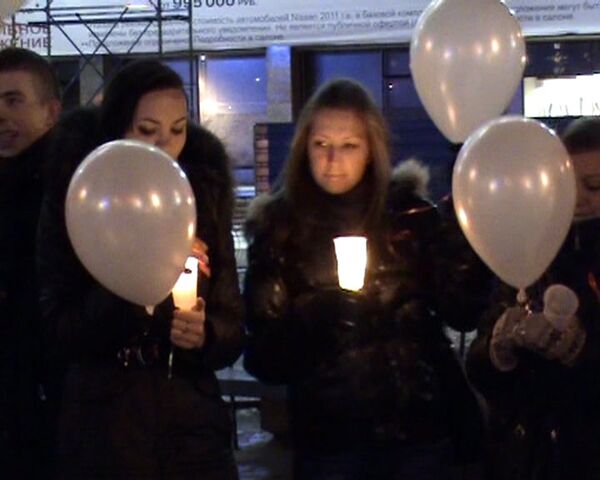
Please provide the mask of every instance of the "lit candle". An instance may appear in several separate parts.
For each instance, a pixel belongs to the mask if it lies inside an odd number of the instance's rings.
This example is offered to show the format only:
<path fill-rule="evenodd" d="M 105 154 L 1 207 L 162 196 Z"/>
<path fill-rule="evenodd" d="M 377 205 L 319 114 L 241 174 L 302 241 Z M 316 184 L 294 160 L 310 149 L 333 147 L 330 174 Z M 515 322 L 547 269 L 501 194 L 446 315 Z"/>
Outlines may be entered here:
<path fill-rule="evenodd" d="M 367 261 L 367 238 L 359 236 L 346 236 L 334 238 L 335 251 L 337 260 L 338 282 L 340 287 L 345 290 L 358 291 L 363 288 Z"/>
<path fill-rule="evenodd" d="M 188 257 L 185 263 L 185 270 L 180 275 L 172 291 L 174 303 L 176 307 L 185 310 L 191 310 L 196 305 L 197 299 L 198 260 L 196 257 Z"/>

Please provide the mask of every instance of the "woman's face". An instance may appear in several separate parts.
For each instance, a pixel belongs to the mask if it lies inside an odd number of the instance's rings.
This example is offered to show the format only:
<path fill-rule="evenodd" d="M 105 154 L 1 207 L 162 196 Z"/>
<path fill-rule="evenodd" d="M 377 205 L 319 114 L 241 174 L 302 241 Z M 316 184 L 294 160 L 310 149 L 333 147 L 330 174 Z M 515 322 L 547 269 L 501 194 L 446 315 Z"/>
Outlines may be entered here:
<path fill-rule="evenodd" d="M 348 192 L 360 182 L 370 160 L 370 152 L 365 122 L 361 117 L 351 110 L 335 109 L 326 108 L 317 112 L 312 123 L 308 138 L 308 153 L 311 173 L 316 183 L 325 191 L 331 194 L 342 194 Z"/>
<path fill-rule="evenodd" d="M 124 138 L 137 140 L 152 144 L 160 148 L 167 153 L 174 159 L 178 158 L 185 144 L 187 131 L 187 103 L 184 93 L 179 89 L 173 88 L 153 91 L 143 95 L 137 105 L 130 128 L 126 132 Z"/>
<path fill-rule="evenodd" d="M 577 199 L 575 211 L 575 220 L 583 220 L 600 217 L 600 152 L 596 151 L 590 151 L 576 154 L 571 154 L 577 181 Z"/>

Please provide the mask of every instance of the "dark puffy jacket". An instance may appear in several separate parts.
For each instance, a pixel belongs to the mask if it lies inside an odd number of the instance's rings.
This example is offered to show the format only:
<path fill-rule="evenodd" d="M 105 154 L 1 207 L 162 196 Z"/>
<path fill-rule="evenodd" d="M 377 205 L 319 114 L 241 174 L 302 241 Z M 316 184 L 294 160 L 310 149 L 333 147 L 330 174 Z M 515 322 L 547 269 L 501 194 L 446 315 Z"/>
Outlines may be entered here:
<path fill-rule="evenodd" d="M 0 159 L 0 478 L 46 478 L 48 466 L 43 445 L 46 440 L 45 406 L 42 401 L 43 393 L 40 388 L 42 377 L 42 359 L 40 353 L 41 328 L 35 270 L 35 238 L 43 192 L 42 169 L 50 136 L 44 136 L 19 155 L 8 159 Z"/>
<path fill-rule="evenodd" d="M 389 188 L 389 199 L 384 220 L 365 233 L 356 227 L 363 219 L 343 213 L 352 210 L 360 212 L 364 196 L 350 200 L 349 208 L 339 206 L 331 195 L 323 200 L 312 216 L 296 219 L 283 195 L 275 194 L 256 207 L 248 223 L 249 261 L 244 294 L 246 303 L 249 344 L 245 354 L 245 365 L 248 371 L 264 382 L 289 385 L 294 438 L 298 448 L 325 451 L 345 450 L 364 446 L 432 443 L 444 438 L 453 437 L 462 454 L 474 453 L 481 434 L 478 408 L 443 329 L 444 322 L 462 330 L 477 317 L 482 302 L 470 293 L 455 285 L 476 273 L 469 264 L 456 264 L 441 258 L 440 240 L 445 234 L 437 209 L 414 193 L 417 183 L 409 179 L 396 177 Z M 345 293 L 338 288 L 333 238 L 348 233 L 366 234 L 368 241 L 368 264 L 364 289 L 359 293 Z M 459 251 L 448 246 L 446 253 Z"/>
<path fill-rule="evenodd" d="M 581 305 L 577 313 L 587 333 L 586 345 L 575 366 L 567 367 L 525 350 L 518 352 L 519 363 L 513 371 L 503 373 L 495 369 L 489 358 L 489 344 L 494 326 L 506 307 L 516 305 L 516 291 L 503 286 L 498 288 L 493 307 L 484 317 L 467 359 L 467 372 L 475 387 L 483 393 L 490 406 L 489 478 L 496 480 L 590 480 L 600 478 L 600 289 L 600 221 L 596 220 L 575 225 L 554 262 L 541 279 L 528 292 L 536 310 L 541 310 L 543 293 L 550 284 L 559 283 L 567 285 L 577 293 Z"/>
<path fill-rule="evenodd" d="M 69 179 L 86 154 L 100 143 L 96 111 L 81 110 L 68 117 L 59 127 L 49 172 L 53 179 L 44 202 L 39 226 L 38 253 L 41 282 L 41 302 L 50 362 L 67 365 L 60 422 L 59 451 L 63 472 L 67 477 L 98 478 L 160 478 L 164 475 L 193 474 L 222 470 L 221 478 L 233 478 L 225 472 L 231 467 L 230 420 L 213 371 L 234 363 L 241 351 L 243 335 L 242 312 L 231 234 L 232 194 L 226 154 L 220 142 L 206 130 L 191 125 L 179 162 L 191 183 L 196 199 L 199 234 L 209 247 L 212 276 L 200 282 L 200 293 L 206 301 L 207 344 L 198 352 L 175 349 L 173 379 L 167 380 L 170 323 L 173 307 L 171 296 L 158 307 L 154 316 L 147 315 L 144 309 L 119 298 L 98 284 L 87 272 L 77 258 L 67 237 L 64 214 L 64 201 Z M 150 366 L 133 360 L 125 367 L 117 355 L 125 347 L 132 347 L 148 354 Z"/>

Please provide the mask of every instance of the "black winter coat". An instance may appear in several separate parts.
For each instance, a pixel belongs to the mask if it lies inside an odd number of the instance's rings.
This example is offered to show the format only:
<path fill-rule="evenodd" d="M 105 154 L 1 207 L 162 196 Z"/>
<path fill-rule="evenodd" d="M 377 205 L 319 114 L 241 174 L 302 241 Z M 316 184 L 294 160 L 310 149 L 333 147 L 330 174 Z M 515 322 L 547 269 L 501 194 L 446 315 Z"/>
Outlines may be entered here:
<path fill-rule="evenodd" d="M 580 307 L 577 314 L 587 333 L 586 345 L 575 366 L 567 367 L 527 351 L 518 351 L 519 363 L 513 371 L 503 373 L 495 369 L 489 357 L 489 344 L 495 323 L 506 308 L 515 304 L 516 291 L 505 287 L 500 287 L 495 295 L 495 305 L 485 315 L 467 359 L 467 372 L 475 387 L 482 392 L 489 404 L 490 412 L 489 477 L 495 480 L 595 480 L 600 477 L 600 291 L 600 220 L 595 220 L 575 225 L 554 262 L 542 278 L 528 292 L 536 310 L 542 311 L 542 299 L 545 288 L 554 283 L 562 283 L 573 289 L 579 297 Z"/>
<path fill-rule="evenodd" d="M 228 412 L 222 400 L 214 371 L 233 363 L 242 351 L 242 310 L 231 233 L 232 199 L 231 181 L 224 149 L 216 137 L 200 127 L 190 126 L 186 144 L 178 162 L 187 175 L 195 194 L 199 235 L 208 244 L 212 276 L 200 282 L 200 294 L 206 301 L 206 345 L 199 351 L 175 350 L 172 381 L 167 379 L 167 360 L 170 347 L 169 332 L 173 308 L 171 296 L 158 307 L 154 316 L 147 315 L 144 309 L 121 299 L 104 288 L 89 275 L 77 258 L 67 237 L 64 214 L 64 201 L 70 177 L 85 155 L 101 142 L 96 111 L 83 110 L 71 115 L 59 126 L 50 171 L 53 178 L 43 205 L 38 238 L 42 309 L 50 360 L 67 366 L 59 431 L 59 454 L 63 474 L 68 478 L 175 478 L 179 475 L 202 475 L 206 478 L 235 479 L 235 468 L 231 459 L 231 427 Z M 145 366 L 133 359 L 126 367 L 118 357 L 124 347 L 136 348 L 147 354 L 151 364 Z"/>
<path fill-rule="evenodd" d="M 299 449 L 328 452 L 409 444 L 430 444 L 452 436 L 462 455 L 475 454 L 480 437 L 479 409 L 443 329 L 444 322 L 465 330 L 479 313 L 479 299 L 456 286 L 475 273 L 468 263 L 458 264 L 441 257 L 440 241 L 445 234 L 436 208 L 415 194 L 416 183 L 398 178 L 391 184 L 385 218 L 367 231 L 360 226 L 365 222 L 361 208 L 368 194 L 363 183 L 344 196 L 324 195 L 312 216 L 297 218 L 281 194 L 273 195 L 254 211 L 248 223 L 249 261 L 244 293 L 250 337 L 244 363 L 248 371 L 264 382 L 289 385 L 294 440 Z M 364 289 L 359 293 L 346 293 L 338 288 L 333 238 L 343 234 L 365 234 L 368 239 L 368 264 Z"/>
<path fill-rule="evenodd" d="M 47 433 L 40 385 L 42 378 L 40 347 L 41 330 L 35 269 L 35 239 L 43 191 L 42 170 L 50 135 L 45 135 L 18 156 L 7 159 L 0 159 L 0 478 L 42 478 L 47 468 L 42 447 Z"/>

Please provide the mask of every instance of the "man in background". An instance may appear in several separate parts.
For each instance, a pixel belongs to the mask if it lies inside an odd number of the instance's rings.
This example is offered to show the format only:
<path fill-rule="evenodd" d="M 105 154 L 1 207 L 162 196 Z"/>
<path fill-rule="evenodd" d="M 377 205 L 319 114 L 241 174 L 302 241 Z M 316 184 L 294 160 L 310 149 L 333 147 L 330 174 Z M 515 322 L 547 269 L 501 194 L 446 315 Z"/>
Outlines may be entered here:
<path fill-rule="evenodd" d="M 26 49 L 7 48 L 0 51 L 0 478 L 13 479 L 50 478 L 51 438 L 42 379 L 41 331 L 35 270 L 35 241 L 39 212 L 43 193 L 42 168 L 51 130 L 58 118 L 61 107 L 58 81 L 51 67 L 44 58 Z"/>

